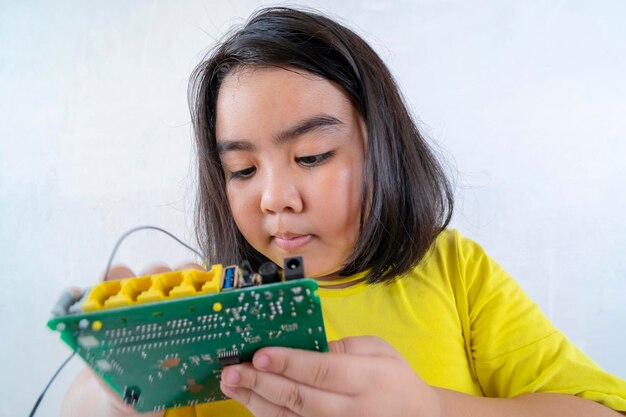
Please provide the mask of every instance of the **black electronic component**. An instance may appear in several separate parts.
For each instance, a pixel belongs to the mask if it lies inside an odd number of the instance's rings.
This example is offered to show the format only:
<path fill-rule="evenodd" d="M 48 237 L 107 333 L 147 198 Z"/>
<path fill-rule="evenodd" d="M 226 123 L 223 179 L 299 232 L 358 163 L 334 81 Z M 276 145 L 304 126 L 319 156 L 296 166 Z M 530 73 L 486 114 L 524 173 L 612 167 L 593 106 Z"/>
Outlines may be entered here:
<path fill-rule="evenodd" d="M 262 278 L 262 283 L 265 284 L 280 282 L 280 276 L 277 265 L 272 262 L 265 262 L 260 266 L 258 271 Z"/>
<path fill-rule="evenodd" d="M 247 260 L 244 260 L 240 267 L 241 274 L 241 278 L 237 286 L 241 288 L 250 286 L 255 285 L 254 273 L 250 264 Z"/>
<path fill-rule="evenodd" d="M 286 281 L 304 278 L 304 273 L 303 260 L 301 256 L 296 257 L 286 258 L 284 261 L 284 277 Z"/>
<path fill-rule="evenodd" d="M 234 364 L 238 364 L 242 362 L 241 356 L 239 352 L 236 348 L 230 350 L 220 351 L 218 354 L 218 359 L 219 363 L 223 366 L 233 365 Z"/>
<path fill-rule="evenodd" d="M 123 402 L 128 405 L 135 406 L 139 400 L 139 397 L 141 392 L 139 388 L 135 386 L 129 386 L 131 387 L 126 387 L 123 396 Z"/>

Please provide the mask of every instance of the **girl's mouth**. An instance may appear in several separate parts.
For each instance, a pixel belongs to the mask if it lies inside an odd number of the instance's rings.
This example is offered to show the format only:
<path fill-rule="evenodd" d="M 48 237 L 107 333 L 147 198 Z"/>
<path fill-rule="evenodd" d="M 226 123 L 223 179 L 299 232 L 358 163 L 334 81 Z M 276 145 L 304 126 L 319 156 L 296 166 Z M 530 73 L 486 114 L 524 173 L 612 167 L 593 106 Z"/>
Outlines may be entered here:
<path fill-rule="evenodd" d="M 304 235 L 280 235 L 273 236 L 273 240 L 276 245 L 280 248 L 284 250 L 292 250 L 297 249 L 307 244 L 313 239 L 313 235 L 308 234 Z"/>

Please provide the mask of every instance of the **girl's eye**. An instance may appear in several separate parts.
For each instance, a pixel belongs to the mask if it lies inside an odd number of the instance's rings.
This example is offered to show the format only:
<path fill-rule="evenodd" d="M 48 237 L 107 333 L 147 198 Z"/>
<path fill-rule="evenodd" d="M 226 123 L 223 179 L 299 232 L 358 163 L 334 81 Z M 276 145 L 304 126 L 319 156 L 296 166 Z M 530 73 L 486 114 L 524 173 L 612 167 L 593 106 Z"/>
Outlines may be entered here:
<path fill-rule="evenodd" d="M 297 163 L 305 167 L 313 167 L 319 165 L 334 155 L 334 151 L 330 151 L 321 154 L 308 156 L 297 157 L 296 160 Z"/>
<path fill-rule="evenodd" d="M 246 179 L 252 176 L 256 170 L 256 168 L 254 167 L 250 167 L 242 170 L 231 172 L 229 176 L 230 179 Z"/>

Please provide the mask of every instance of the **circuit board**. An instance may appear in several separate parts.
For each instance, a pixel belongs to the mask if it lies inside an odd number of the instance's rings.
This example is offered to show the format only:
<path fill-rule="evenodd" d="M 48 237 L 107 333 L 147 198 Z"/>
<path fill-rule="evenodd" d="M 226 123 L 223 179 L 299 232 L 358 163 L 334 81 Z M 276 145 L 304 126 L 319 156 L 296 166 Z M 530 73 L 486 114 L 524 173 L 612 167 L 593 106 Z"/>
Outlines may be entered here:
<path fill-rule="evenodd" d="M 126 402 L 140 412 L 155 411 L 225 399 L 219 388 L 221 370 L 224 366 L 251 360 L 255 351 L 265 346 L 280 346 L 319 351 L 328 351 L 316 281 L 308 278 L 245 286 L 240 270 L 220 267 L 216 285 L 196 271 L 185 271 L 158 276 L 133 278 L 113 284 L 106 282 L 91 290 L 81 302 L 87 311 L 73 312 L 69 310 L 48 322 L 48 328 L 61 332 L 61 338 Z M 195 294 L 177 292 L 192 278 L 196 280 Z M 161 300 L 155 301 L 150 292 L 160 285 Z M 173 276 L 180 277 L 168 288 L 163 286 L 163 282 L 172 282 Z M 124 288 L 136 288 L 129 296 L 124 294 Z M 94 297 L 98 298 L 99 305 L 93 306 Z M 120 297 L 127 300 L 120 303 Z"/>

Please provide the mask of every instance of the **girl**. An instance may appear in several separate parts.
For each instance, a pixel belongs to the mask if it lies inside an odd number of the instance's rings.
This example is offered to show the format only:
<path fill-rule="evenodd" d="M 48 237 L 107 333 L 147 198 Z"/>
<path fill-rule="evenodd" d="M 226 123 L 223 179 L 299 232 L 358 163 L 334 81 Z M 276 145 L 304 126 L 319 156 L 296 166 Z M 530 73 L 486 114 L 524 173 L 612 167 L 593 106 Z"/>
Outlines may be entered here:
<path fill-rule="evenodd" d="M 359 36 L 322 15 L 282 8 L 259 11 L 244 27 L 224 40 L 193 74 L 191 94 L 200 170 L 197 218 L 200 242 L 211 263 L 238 263 L 247 259 L 256 267 L 268 259 L 280 265 L 286 256 L 303 255 L 306 275 L 318 279 L 331 353 L 322 353 L 270 347 L 258 351 L 251 363 L 230 366 L 222 372 L 222 392 L 235 400 L 167 411 L 166 416 L 254 415 L 259 416 L 561 416 L 615 416 L 626 410 L 626 382 L 601 370 L 555 329 L 515 283 L 477 244 L 446 228 L 454 208 L 451 188 L 442 168 L 416 128 L 384 63 Z M 132 415 L 114 397 L 104 391 L 90 373 L 84 373 L 68 393 L 64 414 Z M 130 271 L 116 270 L 117 277 Z"/>

